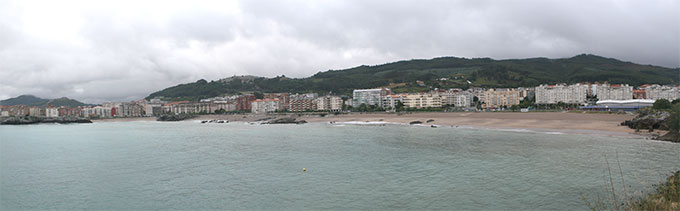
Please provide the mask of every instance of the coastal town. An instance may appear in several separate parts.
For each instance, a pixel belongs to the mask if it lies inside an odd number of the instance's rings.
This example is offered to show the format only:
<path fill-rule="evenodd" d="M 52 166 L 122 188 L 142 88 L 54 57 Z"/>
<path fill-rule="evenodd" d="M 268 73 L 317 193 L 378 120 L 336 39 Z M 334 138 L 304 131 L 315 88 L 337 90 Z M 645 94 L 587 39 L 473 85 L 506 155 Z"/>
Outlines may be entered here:
<path fill-rule="evenodd" d="M 145 99 L 129 102 L 110 102 L 97 105 L 71 107 L 65 106 L 56 107 L 50 105 L 43 107 L 23 105 L 12 105 L 0 106 L 0 117 L 22 116 L 43 117 L 76 117 L 96 119 L 107 118 L 141 117 L 156 116 L 163 114 L 211 114 L 244 113 L 261 114 L 279 112 L 302 112 L 321 111 L 325 112 L 378 111 L 386 112 L 405 111 L 509 111 L 556 110 L 632 111 L 651 106 L 656 100 L 663 99 L 672 101 L 680 99 L 680 86 L 649 84 L 635 87 L 625 84 L 611 84 L 605 83 L 545 84 L 534 87 L 500 88 L 483 88 L 475 87 L 465 90 L 456 88 L 447 90 L 434 88 L 427 92 L 405 93 L 394 93 L 390 88 L 354 89 L 351 96 L 323 95 L 316 93 L 254 93 L 208 98 L 197 101 L 164 101 L 163 98 Z"/>

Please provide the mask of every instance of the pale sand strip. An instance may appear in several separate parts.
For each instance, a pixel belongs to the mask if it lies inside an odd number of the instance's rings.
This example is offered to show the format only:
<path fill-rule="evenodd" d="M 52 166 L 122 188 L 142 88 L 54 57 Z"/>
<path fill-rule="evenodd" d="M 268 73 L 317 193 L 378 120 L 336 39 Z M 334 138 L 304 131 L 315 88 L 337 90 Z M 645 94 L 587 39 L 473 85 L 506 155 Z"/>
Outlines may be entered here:
<path fill-rule="evenodd" d="M 489 128 L 506 128 L 578 131 L 584 130 L 591 131 L 600 131 L 611 133 L 633 134 L 635 131 L 624 126 L 618 126 L 621 122 L 632 119 L 635 115 L 627 114 L 575 113 L 571 112 L 531 112 L 527 113 L 513 112 L 455 112 L 451 113 L 433 112 L 418 112 L 405 114 L 383 113 L 358 113 L 335 115 L 329 114 L 324 117 L 318 115 L 300 114 L 269 114 L 265 115 L 243 114 L 213 115 L 202 115 L 186 121 L 209 120 L 214 119 L 245 122 L 251 122 L 267 118 L 273 118 L 290 116 L 310 122 L 349 122 L 353 121 L 368 122 L 380 121 L 407 124 L 413 121 L 420 121 L 427 125 L 467 126 Z M 115 122 L 138 121 L 155 121 L 155 117 L 142 117 L 138 118 L 123 118 L 92 120 L 96 122 Z M 435 121 L 426 124 L 430 119 Z"/>
<path fill-rule="evenodd" d="M 570 113 L 552 112 L 512 113 L 508 112 L 490 112 L 468 113 L 415 113 L 396 115 L 398 114 L 365 114 L 331 115 L 324 117 L 305 117 L 301 118 L 311 122 L 328 122 L 333 121 L 337 122 L 360 121 L 381 121 L 407 124 L 412 121 L 420 121 L 427 124 L 457 126 L 474 126 L 492 128 L 512 128 L 535 129 L 574 130 L 586 130 L 612 132 L 631 134 L 636 131 L 624 126 L 619 126 L 622 121 L 632 119 L 635 115 L 619 114 Z M 435 120 L 430 123 L 425 123 L 428 120 Z"/>

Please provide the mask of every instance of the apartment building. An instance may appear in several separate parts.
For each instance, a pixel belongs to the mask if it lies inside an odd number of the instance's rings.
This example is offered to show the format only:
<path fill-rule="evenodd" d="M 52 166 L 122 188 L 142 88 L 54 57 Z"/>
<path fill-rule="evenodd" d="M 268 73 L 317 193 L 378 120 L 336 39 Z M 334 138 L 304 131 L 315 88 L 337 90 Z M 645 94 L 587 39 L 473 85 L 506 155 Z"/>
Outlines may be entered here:
<path fill-rule="evenodd" d="M 411 93 L 403 95 L 403 102 L 405 107 L 412 108 L 416 108 L 418 109 L 423 108 L 437 108 L 442 107 L 442 99 L 438 93 Z"/>
<path fill-rule="evenodd" d="M 595 84 L 591 85 L 591 93 L 596 95 L 599 100 L 629 100 L 633 98 L 633 87 L 626 84 L 611 84 L 605 83 L 603 84 Z"/>
<path fill-rule="evenodd" d="M 296 112 L 312 110 L 317 110 L 317 107 L 315 99 L 319 96 L 315 93 L 308 93 L 306 94 L 299 94 L 291 95 L 290 98 L 288 111 Z"/>
<path fill-rule="evenodd" d="M 589 90 L 589 86 L 585 84 L 576 83 L 578 84 L 567 85 L 563 84 L 547 85 L 543 84 L 535 88 L 536 104 L 556 104 L 560 102 L 564 103 L 573 104 L 578 104 L 585 103 L 586 101 Z"/>
<path fill-rule="evenodd" d="M 315 101 L 317 108 L 316 110 L 331 111 L 338 111 L 342 110 L 343 101 L 341 97 L 326 95 L 328 96 L 324 96 L 316 98 Z"/>
<path fill-rule="evenodd" d="M 473 104 L 473 100 L 474 96 L 471 92 L 464 91 L 461 89 L 451 89 L 439 93 L 441 97 L 442 100 L 442 104 L 447 105 L 452 105 L 456 107 L 469 107 Z"/>
<path fill-rule="evenodd" d="M 513 105 L 516 105 L 520 103 L 519 91 L 517 89 L 509 88 L 500 88 L 496 89 L 489 89 L 484 92 L 484 104 L 482 104 L 483 108 L 494 108 L 509 107 Z"/>
<path fill-rule="evenodd" d="M 646 95 L 646 99 L 650 99 L 654 100 L 661 99 L 665 99 L 671 101 L 675 100 L 680 98 L 680 89 L 679 87 L 664 85 L 652 84 L 654 85 L 644 85 L 640 87 L 640 89 L 645 91 Z"/>
<path fill-rule="evenodd" d="M 394 94 L 390 95 L 386 95 L 383 100 L 383 104 L 384 108 L 396 108 L 399 102 L 404 102 L 405 95 L 401 95 Z"/>
<path fill-rule="evenodd" d="M 253 101 L 251 107 L 251 112 L 257 114 L 267 113 L 272 112 L 278 111 L 280 107 L 279 105 L 281 102 L 281 100 L 277 98 L 278 99 L 258 99 Z"/>
<path fill-rule="evenodd" d="M 353 104 L 356 108 L 356 106 L 360 106 L 361 104 L 372 105 L 377 105 L 375 106 L 383 107 L 382 100 L 387 95 L 391 94 L 391 92 L 389 88 L 379 88 L 377 89 L 355 89 L 353 92 Z"/>

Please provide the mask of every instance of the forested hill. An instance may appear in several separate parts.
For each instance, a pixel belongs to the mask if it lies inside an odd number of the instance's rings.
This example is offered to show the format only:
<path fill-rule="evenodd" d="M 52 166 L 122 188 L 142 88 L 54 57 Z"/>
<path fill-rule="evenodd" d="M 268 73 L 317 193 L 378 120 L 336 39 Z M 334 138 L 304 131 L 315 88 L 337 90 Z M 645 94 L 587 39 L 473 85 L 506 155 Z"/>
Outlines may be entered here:
<path fill-rule="evenodd" d="M 352 89 L 383 87 L 389 87 L 398 92 L 420 91 L 432 88 L 504 87 L 525 87 L 536 86 L 543 83 L 567 83 L 605 81 L 612 83 L 624 83 L 637 86 L 648 83 L 667 84 L 678 84 L 680 80 L 680 68 L 674 69 L 648 65 L 642 65 L 594 55 L 584 54 L 569 58 L 557 59 L 539 58 L 496 60 L 485 58 L 472 59 L 452 57 L 444 57 L 425 60 L 410 60 L 372 66 L 365 65 L 342 70 L 331 70 L 318 73 L 310 77 L 296 79 L 283 76 L 268 78 L 249 76 L 237 76 L 209 82 L 205 80 L 174 86 L 151 94 L 146 98 L 163 97 L 170 99 L 194 100 L 222 95 L 252 92 L 279 92 L 302 93 L 308 92 L 346 94 L 350 94 Z M 419 84 L 415 81 L 423 81 L 424 84 Z"/>
<path fill-rule="evenodd" d="M 20 105 L 37 106 L 42 107 L 53 106 L 57 107 L 62 106 L 75 107 L 79 106 L 83 106 L 87 104 L 85 104 L 76 100 L 70 99 L 65 97 L 54 99 L 44 99 L 30 95 L 20 95 L 20 96 L 3 100 L 0 100 L 0 105 Z"/>

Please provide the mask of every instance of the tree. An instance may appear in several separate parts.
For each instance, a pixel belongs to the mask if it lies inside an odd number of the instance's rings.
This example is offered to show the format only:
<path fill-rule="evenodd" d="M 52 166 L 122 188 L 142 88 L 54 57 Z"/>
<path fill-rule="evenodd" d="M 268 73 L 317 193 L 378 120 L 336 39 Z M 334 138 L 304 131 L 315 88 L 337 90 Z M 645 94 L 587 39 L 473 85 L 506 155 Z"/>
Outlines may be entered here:
<path fill-rule="evenodd" d="M 364 103 L 363 103 L 358 107 L 358 111 L 359 111 L 363 112 L 368 111 L 368 106 Z"/>
<path fill-rule="evenodd" d="M 520 106 L 518 105 L 513 105 L 509 108 L 513 111 L 518 111 L 520 108 Z"/>
<path fill-rule="evenodd" d="M 264 98 L 264 94 L 261 92 L 255 92 L 253 93 L 257 100 L 258 99 L 262 99 Z"/>
<path fill-rule="evenodd" d="M 660 110 L 664 110 L 671 109 L 672 105 L 671 102 L 665 99 L 659 99 L 655 101 L 652 107 L 653 109 Z"/>
<path fill-rule="evenodd" d="M 397 101 L 397 105 L 395 107 L 396 111 L 402 111 L 400 110 L 404 107 L 404 103 L 400 101 Z"/>
<path fill-rule="evenodd" d="M 680 104 L 680 99 L 676 99 L 671 102 L 673 105 Z"/>
<path fill-rule="evenodd" d="M 519 107 L 523 108 L 527 108 L 531 107 L 535 105 L 535 96 L 531 97 L 527 96 L 522 100 L 520 102 Z"/>
<path fill-rule="evenodd" d="M 672 108 L 670 117 L 668 119 L 669 132 L 673 132 L 678 133 L 680 132 L 680 104 L 675 104 Z"/>

